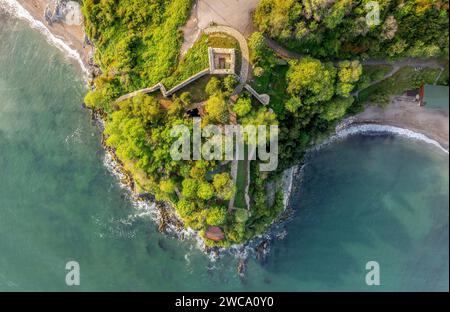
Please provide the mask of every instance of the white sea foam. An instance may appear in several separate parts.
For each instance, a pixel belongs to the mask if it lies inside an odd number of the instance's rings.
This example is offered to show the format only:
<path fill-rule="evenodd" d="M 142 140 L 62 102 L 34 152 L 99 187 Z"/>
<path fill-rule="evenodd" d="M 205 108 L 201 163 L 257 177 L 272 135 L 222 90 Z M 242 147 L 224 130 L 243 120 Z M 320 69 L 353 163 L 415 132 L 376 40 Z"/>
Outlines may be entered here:
<path fill-rule="evenodd" d="M 444 148 L 440 143 L 434 140 L 423 134 L 407 129 L 388 125 L 370 124 L 361 124 L 357 125 L 351 125 L 342 129 L 338 130 L 336 134 L 327 140 L 322 144 L 318 147 L 334 142 L 335 140 L 344 139 L 350 136 L 360 134 L 369 135 L 390 134 L 399 135 L 399 136 L 414 140 L 421 141 L 436 147 L 445 153 L 449 155 L 449 151 Z"/>
<path fill-rule="evenodd" d="M 21 4 L 14 0 L 0 0 L 0 10 L 8 13 L 11 15 L 23 20 L 27 21 L 31 27 L 39 31 L 45 37 L 48 42 L 56 47 L 66 55 L 77 62 L 87 77 L 88 71 L 84 64 L 80 55 L 77 50 L 71 48 L 63 39 L 59 38 L 52 33 L 41 21 L 35 19 Z"/>

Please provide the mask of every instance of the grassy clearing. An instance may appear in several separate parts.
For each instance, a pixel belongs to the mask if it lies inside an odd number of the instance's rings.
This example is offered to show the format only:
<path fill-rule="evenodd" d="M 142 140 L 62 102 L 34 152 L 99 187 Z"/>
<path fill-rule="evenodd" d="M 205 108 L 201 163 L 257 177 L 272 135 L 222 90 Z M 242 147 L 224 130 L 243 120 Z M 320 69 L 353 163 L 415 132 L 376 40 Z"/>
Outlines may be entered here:
<path fill-rule="evenodd" d="M 236 49 L 236 68 L 240 68 L 241 61 L 239 45 L 237 41 L 234 38 L 224 34 L 218 33 L 213 33 L 215 34 L 202 35 L 198 41 L 188 51 L 175 70 L 170 76 L 163 80 L 163 82 L 167 88 L 170 88 L 185 80 L 191 76 L 209 67 L 208 51 L 208 47 L 223 48 L 232 48 Z"/>
<path fill-rule="evenodd" d="M 285 114 L 284 103 L 289 99 L 289 95 L 287 93 L 287 88 L 286 73 L 289 67 L 287 66 L 278 65 L 278 66 L 273 67 L 270 71 L 266 70 L 260 77 L 255 77 L 252 86 L 257 92 L 269 94 L 270 98 L 270 103 L 269 105 L 277 115 L 278 118 L 283 119 Z"/>
<path fill-rule="evenodd" d="M 207 75 L 195 81 L 184 88 L 175 93 L 175 96 L 180 96 L 181 94 L 185 92 L 189 92 L 191 96 L 191 99 L 192 103 L 196 103 L 205 101 L 209 98 L 205 91 L 206 86 L 212 77 L 211 75 Z"/>
<path fill-rule="evenodd" d="M 238 163 L 236 182 L 236 192 L 234 204 L 234 207 L 239 208 L 247 208 L 245 197 L 245 190 L 248 183 L 248 170 L 250 170 L 248 160 L 248 149 L 245 145 L 244 154 L 244 160 L 239 160 Z"/>
<path fill-rule="evenodd" d="M 355 89 L 357 90 L 361 90 L 366 88 L 370 85 L 369 84 L 375 81 L 382 80 L 386 74 L 387 74 L 392 70 L 392 66 L 388 65 L 366 65 L 364 66 L 363 67 L 363 73 Z"/>
<path fill-rule="evenodd" d="M 390 95 L 401 95 L 406 91 L 420 87 L 423 84 L 433 84 L 441 71 L 440 69 L 435 69 L 427 68 L 420 70 L 416 70 L 412 67 L 404 67 L 391 77 L 384 80 L 361 91 L 358 100 L 361 103 L 368 103 L 366 102 L 376 103 L 381 106 L 386 106 L 389 102 Z M 448 74 L 447 78 L 443 77 L 439 79 L 442 82 L 448 81 Z M 446 76 L 444 72 L 441 76 Z"/>

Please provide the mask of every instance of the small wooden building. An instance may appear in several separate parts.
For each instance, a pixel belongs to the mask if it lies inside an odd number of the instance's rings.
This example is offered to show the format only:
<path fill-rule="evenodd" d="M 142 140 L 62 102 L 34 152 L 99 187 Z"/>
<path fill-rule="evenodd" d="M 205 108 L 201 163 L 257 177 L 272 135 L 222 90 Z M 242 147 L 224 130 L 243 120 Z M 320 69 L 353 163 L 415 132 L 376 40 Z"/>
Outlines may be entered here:
<path fill-rule="evenodd" d="M 222 228 L 220 228 L 216 226 L 210 226 L 207 230 L 205 234 L 206 238 L 207 238 L 214 241 L 219 241 L 223 240 L 225 236 L 224 235 L 221 229 Z"/>

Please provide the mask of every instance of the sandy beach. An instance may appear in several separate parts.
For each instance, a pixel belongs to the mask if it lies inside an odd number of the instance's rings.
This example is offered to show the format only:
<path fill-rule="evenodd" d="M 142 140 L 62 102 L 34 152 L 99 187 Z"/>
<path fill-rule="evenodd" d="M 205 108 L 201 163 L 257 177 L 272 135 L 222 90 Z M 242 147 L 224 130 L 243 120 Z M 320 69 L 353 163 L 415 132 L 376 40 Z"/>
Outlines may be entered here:
<path fill-rule="evenodd" d="M 422 107 L 418 106 L 417 102 L 409 101 L 402 97 L 394 97 L 389 104 L 384 108 L 374 105 L 366 107 L 364 111 L 351 118 L 351 124 L 358 124 L 371 123 L 383 125 L 388 125 L 406 129 L 423 134 L 439 143 L 442 147 L 448 151 L 449 147 L 449 110 L 443 109 Z"/>
<path fill-rule="evenodd" d="M 84 25 L 68 25 L 60 22 L 49 25 L 46 21 L 44 15 L 44 11 L 48 4 L 54 2 L 51 0 L 17 0 L 35 19 L 43 23 L 51 32 L 54 36 L 61 39 L 73 49 L 77 51 L 81 58 L 87 69 L 88 67 L 89 60 L 89 56 L 91 49 L 90 45 L 83 48 L 84 36 Z"/>

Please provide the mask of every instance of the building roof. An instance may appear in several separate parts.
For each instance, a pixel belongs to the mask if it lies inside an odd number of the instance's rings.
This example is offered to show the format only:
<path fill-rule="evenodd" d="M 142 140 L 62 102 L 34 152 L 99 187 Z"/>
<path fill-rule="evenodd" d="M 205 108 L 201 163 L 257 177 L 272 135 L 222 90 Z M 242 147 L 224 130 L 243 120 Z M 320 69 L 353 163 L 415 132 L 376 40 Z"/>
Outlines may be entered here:
<path fill-rule="evenodd" d="M 205 234 L 206 238 L 207 238 L 214 241 L 220 241 L 224 239 L 224 235 L 222 231 L 219 227 L 215 226 L 210 226 L 207 230 Z"/>
<path fill-rule="evenodd" d="M 211 74 L 235 74 L 235 49 L 213 48 L 208 48 L 208 52 L 210 71 Z"/>

